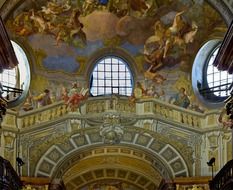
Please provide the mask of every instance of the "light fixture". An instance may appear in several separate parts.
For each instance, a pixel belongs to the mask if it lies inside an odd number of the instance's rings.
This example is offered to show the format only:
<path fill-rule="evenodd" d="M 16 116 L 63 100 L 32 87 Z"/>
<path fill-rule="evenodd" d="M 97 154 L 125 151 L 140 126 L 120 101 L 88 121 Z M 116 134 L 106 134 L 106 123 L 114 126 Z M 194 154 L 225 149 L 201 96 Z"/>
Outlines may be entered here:
<path fill-rule="evenodd" d="M 25 164 L 21 158 L 19 157 L 16 158 L 17 163 L 19 166 L 23 166 Z"/>
<path fill-rule="evenodd" d="M 212 181 L 213 179 L 213 167 L 215 163 L 215 157 L 212 157 L 207 163 L 207 165 L 211 167 L 212 169 Z"/>
<path fill-rule="evenodd" d="M 215 162 L 215 158 L 213 156 L 207 163 L 208 166 L 213 166 Z"/>

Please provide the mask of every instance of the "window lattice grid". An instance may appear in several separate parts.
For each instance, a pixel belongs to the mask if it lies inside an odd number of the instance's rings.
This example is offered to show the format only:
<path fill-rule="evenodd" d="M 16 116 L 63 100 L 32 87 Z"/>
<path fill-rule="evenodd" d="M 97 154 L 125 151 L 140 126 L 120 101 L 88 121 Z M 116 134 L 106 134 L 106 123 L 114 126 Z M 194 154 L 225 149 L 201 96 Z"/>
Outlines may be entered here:
<path fill-rule="evenodd" d="M 228 74 L 227 71 L 219 71 L 213 64 L 215 58 L 219 49 L 218 47 L 212 54 L 209 60 L 208 66 L 207 69 L 207 82 L 209 87 L 214 94 L 215 95 L 219 97 L 223 97 L 231 95 L 230 94 L 230 90 L 228 89 L 233 81 L 233 75 Z"/>
<path fill-rule="evenodd" d="M 14 69 L 10 70 L 4 70 L 3 73 L 0 74 L 1 78 L 0 76 L 1 80 L 1 83 L 4 85 L 12 87 L 15 87 L 16 83 L 16 70 Z"/>
<path fill-rule="evenodd" d="M 16 87 L 17 77 L 16 69 L 14 68 L 15 69 L 8 70 L 4 70 L 3 73 L 0 74 L 0 78 L 2 85 L 15 88 Z M 7 92 L 5 92 L 1 95 L 4 97 L 8 96 L 7 95 Z"/>
<path fill-rule="evenodd" d="M 120 58 L 116 57 L 112 57 L 108 56 L 100 60 L 95 67 L 94 71 L 92 73 L 91 90 L 90 90 L 92 95 L 94 96 L 110 94 L 117 94 L 129 96 L 132 94 L 132 76 L 128 68 L 126 63 Z"/>

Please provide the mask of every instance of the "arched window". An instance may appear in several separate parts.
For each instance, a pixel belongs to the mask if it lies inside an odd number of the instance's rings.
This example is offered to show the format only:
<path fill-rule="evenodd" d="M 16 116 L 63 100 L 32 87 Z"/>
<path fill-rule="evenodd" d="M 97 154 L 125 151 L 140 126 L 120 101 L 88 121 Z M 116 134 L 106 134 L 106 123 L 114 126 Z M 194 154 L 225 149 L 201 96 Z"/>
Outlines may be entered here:
<path fill-rule="evenodd" d="M 195 94 L 201 102 L 205 105 L 210 108 L 215 108 L 222 107 L 225 99 L 229 96 L 230 92 L 230 86 L 233 81 L 233 75 L 228 74 L 226 71 L 219 71 L 213 64 L 221 44 L 221 41 L 217 40 L 211 40 L 204 44 L 201 48 L 197 54 L 193 65 L 192 74 L 192 84 Z"/>
<path fill-rule="evenodd" d="M 26 96 L 29 87 L 30 81 L 30 74 L 29 63 L 26 55 L 24 51 L 16 42 L 12 41 L 11 42 L 19 64 L 14 68 L 9 70 L 4 70 L 0 75 L 0 79 L 4 90 L 2 96 L 8 100 L 10 102 L 8 106 L 15 106 L 23 101 L 23 100 Z M 14 88 L 19 89 L 23 91 L 22 93 L 18 93 L 12 92 Z"/>
<path fill-rule="evenodd" d="M 116 94 L 128 96 L 131 96 L 132 92 L 133 80 L 132 75 L 129 69 L 128 65 L 125 60 L 117 56 L 112 56 L 108 55 L 108 56 L 103 57 L 97 61 L 93 71 L 92 71 L 91 75 L 90 88 L 90 92 L 92 96 L 105 95 Z"/>

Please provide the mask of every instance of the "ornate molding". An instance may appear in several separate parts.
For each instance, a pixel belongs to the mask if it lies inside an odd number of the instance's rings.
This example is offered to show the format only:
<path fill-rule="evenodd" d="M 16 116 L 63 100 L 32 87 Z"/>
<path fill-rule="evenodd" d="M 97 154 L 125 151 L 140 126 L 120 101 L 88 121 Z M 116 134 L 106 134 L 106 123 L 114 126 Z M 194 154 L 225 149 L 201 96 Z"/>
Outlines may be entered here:
<path fill-rule="evenodd" d="M 121 123 L 121 118 L 120 114 L 116 114 L 110 113 L 109 114 L 105 114 L 103 117 L 103 123 L 101 127 L 100 128 L 100 135 L 102 138 L 104 143 L 109 144 L 118 144 L 122 140 L 124 132 L 123 129 L 124 128 Z"/>

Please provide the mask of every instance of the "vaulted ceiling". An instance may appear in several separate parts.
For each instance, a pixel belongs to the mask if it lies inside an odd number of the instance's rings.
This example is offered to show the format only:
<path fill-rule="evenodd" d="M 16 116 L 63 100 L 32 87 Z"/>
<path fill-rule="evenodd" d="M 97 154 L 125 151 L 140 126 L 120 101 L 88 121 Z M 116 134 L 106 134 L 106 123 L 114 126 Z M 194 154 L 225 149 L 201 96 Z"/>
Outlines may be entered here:
<path fill-rule="evenodd" d="M 210 0 L 206 1 L 200 0 L 111 0 L 107 1 L 87 0 L 43 0 L 39 1 L 33 0 L 8 0 L 0 2 L 1 7 L 0 11 L 11 39 L 17 42 L 25 51 L 29 60 L 32 78 L 30 88 L 30 94 L 37 95 L 46 88 L 50 89 L 55 99 L 59 100 L 63 86 L 70 88 L 73 81 L 78 81 L 85 86 L 89 86 L 89 77 L 96 59 L 105 53 L 117 54 L 130 59 L 135 81 L 139 80 L 144 81 L 145 89 L 153 85 L 158 92 L 163 91 L 167 97 L 173 95 L 180 87 L 184 87 L 192 102 L 197 102 L 193 93 L 190 76 L 194 59 L 198 51 L 205 42 L 212 39 L 222 39 L 232 18 L 233 1 L 220 1 Z M 128 147 L 106 147 L 91 150 L 81 159 L 66 171 L 64 178 L 69 189 L 84 187 L 88 185 L 102 184 L 101 179 L 107 179 L 112 183 L 112 179 L 117 179 L 114 183 L 118 182 L 136 189 L 154 189 L 156 185 L 152 179 L 155 175 L 160 182 L 163 177 L 149 163 L 141 160 L 147 157 L 142 150 L 137 152 Z M 56 163 L 51 152 L 60 148 L 54 147 L 45 154 L 45 159 L 41 161 L 41 170 L 44 163 L 49 160 L 49 164 Z M 166 155 L 174 155 L 173 150 L 164 145 L 164 157 L 166 161 Z M 146 167 L 154 176 L 148 176 L 147 172 L 143 171 Z M 139 166 L 131 165 L 132 157 L 136 158 L 135 164 Z M 135 139 L 135 143 L 140 142 L 140 133 Z M 51 171 L 42 170 L 49 175 Z M 70 158 L 64 163 L 69 165 Z M 106 159 L 103 154 L 110 154 Z M 57 152 L 58 156 L 63 151 Z M 80 175 L 72 175 L 77 172 Z M 217 6 L 219 10 L 213 9 Z M 148 136 L 144 137 L 147 141 Z M 172 162 L 171 158 L 167 159 Z"/>

